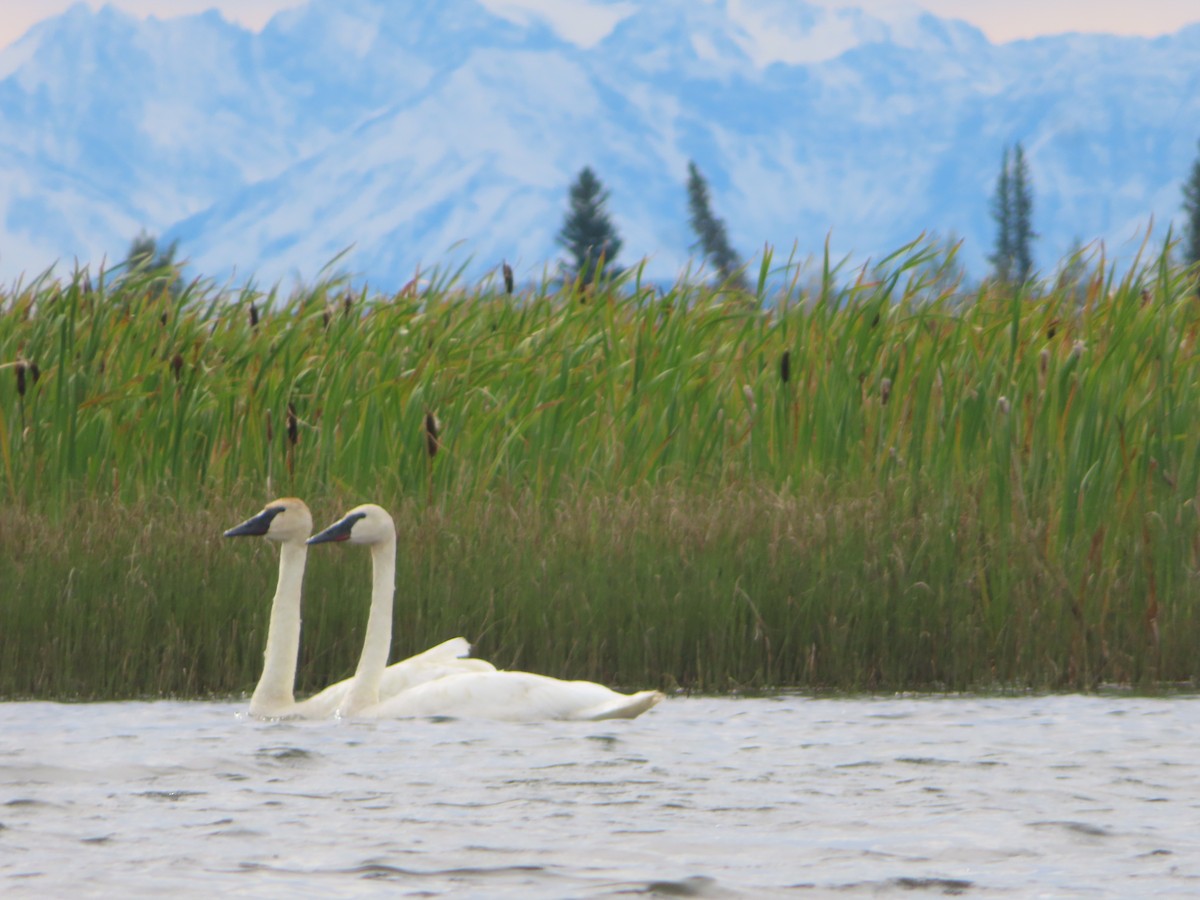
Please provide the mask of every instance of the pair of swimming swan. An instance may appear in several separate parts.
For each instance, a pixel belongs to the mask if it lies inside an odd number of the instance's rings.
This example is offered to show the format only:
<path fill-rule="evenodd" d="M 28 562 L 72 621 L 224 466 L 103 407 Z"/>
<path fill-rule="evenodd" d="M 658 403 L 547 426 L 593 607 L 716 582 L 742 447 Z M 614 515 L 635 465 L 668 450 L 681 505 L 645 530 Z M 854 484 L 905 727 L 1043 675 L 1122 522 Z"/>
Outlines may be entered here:
<path fill-rule="evenodd" d="M 395 573 L 396 535 L 394 521 L 386 511 L 373 503 L 355 507 L 333 525 L 311 538 L 312 518 L 307 506 L 296 498 L 286 498 L 269 503 L 260 513 L 224 533 L 228 537 L 258 535 L 280 544 L 280 565 L 276 592 L 272 603 L 263 671 L 250 703 L 250 715 L 263 718 L 351 716 L 394 718 L 438 715 L 520 721 L 633 718 L 656 704 L 664 696 L 655 690 L 626 695 L 587 681 L 564 681 L 530 673 L 497 670 L 487 661 L 467 657 L 471 646 L 459 636 L 389 667 Z M 294 700 L 294 684 L 301 628 L 301 589 L 308 545 L 340 541 L 369 545 L 372 562 L 371 604 L 362 652 L 354 675 L 305 700 Z"/>

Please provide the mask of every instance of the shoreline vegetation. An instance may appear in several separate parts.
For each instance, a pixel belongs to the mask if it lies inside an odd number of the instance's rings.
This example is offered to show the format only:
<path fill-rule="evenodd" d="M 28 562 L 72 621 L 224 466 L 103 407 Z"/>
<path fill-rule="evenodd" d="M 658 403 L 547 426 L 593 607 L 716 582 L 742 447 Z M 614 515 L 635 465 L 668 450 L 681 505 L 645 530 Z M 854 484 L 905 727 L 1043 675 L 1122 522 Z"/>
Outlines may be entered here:
<path fill-rule="evenodd" d="M 755 290 L 681 283 L 666 289 L 641 283 L 637 268 L 591 286 L 536 284 L 509 296 L 500 286 L 436 274 L 393 295 L 352 289 L 335 279 L 284 295 L 180 283 L 176 268 L 87 274 L 0 290 L 0 698 L 66 700 L 239 696 L 258 679 L 278 558 L 274 546 L 220 537 L 275 496 L 304 497 L 321 528 L 349 504 L 374 501 L 391 510 L 399 528 L 395 659 L 461 633 L 494 664 L 631 688 L 702 690 L 1089 690 L 1112 684 L 1151 690 L 1196 684 L 1200 671 L 1200 308 L 1194 275 L 1162 254 L 1118 276 L 1101 262 L 1054 286 L 985 284 L 965 296 L 944 277 L 954 260 L 914 243 L 871 270 L 844 274 L 828 262 L 811 282 L 765 256 Z M 299 696 L 351 673 L 365 627 L 369 581 L 367 557 L 343 548 L 308 556 Z"/>

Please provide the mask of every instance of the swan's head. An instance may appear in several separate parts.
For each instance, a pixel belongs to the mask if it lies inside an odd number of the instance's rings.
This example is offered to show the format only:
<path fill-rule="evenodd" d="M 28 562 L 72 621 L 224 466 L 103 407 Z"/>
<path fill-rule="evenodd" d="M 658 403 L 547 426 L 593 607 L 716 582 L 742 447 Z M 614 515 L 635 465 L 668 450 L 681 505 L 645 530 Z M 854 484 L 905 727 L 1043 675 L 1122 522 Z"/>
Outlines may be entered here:
<path fill-rule="evenodd" d="M 321 532 L 308 539 L 307 543 L 312 544 L 347 541 L 359 544 L 377 544 L 389 541 L 394 541 L 396 532 L 394 521 L 387 511 L 375 504 L 364 504 L 349 511 L 338 521 Z"/>
<path fill-rule="evenodd" d="M 270 540 L 281 543 L 305 541 L 312 532 L 313 523 L 311 514 L 306 504 L 297 498 L 283 498 L 268 503 L 261 512 L 239 525 L 224 532 L 224 537 L 251 536 L 263 536 Z"/>

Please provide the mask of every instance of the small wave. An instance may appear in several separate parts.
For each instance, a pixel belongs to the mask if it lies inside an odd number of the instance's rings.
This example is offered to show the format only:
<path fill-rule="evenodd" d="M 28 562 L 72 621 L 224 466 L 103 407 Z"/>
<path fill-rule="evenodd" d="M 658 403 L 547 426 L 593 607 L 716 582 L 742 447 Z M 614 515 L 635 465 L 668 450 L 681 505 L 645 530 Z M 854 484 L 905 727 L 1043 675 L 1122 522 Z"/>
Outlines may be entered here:
<path fill-rule="evenodd" d="M 735 895 L 719 887 L 715 879 L 707 876 L 692 876 L 676 880 L 655 880 L 639 885 L 622 886 L 615 891 L 615 895 L 636 895 L 656 897 L 686 897 L 717 898 L 730 897 Z"/>
<path fill-rule="evenodd" d="M 288 764 L 304 763 L 319 758 L 320 754 L 298 747 L 282 746 L 271 746 L 260 748 L 255 754 L 257 758 Z"/>
<path fill-rule="evenodd" d="M 157 790 L 138 792 L 136 796 L 159 800 L 176 801 L 195 796 L 203 796 L 208 792 L 200 791 L 178 790 L 169 791 Z"/>
<path fill-rule="evenodd" d="M 1063 820 L 1053 820 L 1049 821 L 1038 821 L 1029 824 L 1034 828 L 1058 828 L 1068 832 L 1091 837 L 1109 837 L 1113 835 L 1111 831 L 1103 827 L 1083 822 Z"/>

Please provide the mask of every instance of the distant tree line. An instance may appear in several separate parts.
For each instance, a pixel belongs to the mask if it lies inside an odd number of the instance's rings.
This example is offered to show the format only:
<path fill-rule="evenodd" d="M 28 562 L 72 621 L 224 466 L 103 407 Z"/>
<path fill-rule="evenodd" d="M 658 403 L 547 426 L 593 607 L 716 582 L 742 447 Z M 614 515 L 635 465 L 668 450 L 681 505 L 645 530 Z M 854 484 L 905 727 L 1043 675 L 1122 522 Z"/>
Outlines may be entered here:
<path fill-rule="evenodd" d="M 991 215 L 996 227 L 995 245 L 988 257 L 994 281 L 1005 284 L 1025 285 L 1035 274 L 1033 243 L 1039 236 L 1033 228 L 1034 193 L 1030 168 L 1021 142 L 1003 149 L 1000 169 L 991 203 Z M 605 207 L 609 194 L 590 167 L 585 167 L 570 188 L 568 214 L 557 239 L 570 256 L 565 268 L 568 275 L 588 285 L 604 271 L 614 275 L 620 271 L 615 259 L 623 243 Z M 721 283 L 741 289 L 747 288 L 743 261 L 731 244 L 725 222 L 713 213 L 708 184 L 695 162 L 689 160 L 687 182 L 689 223 L 697 238 L 691 249 L 710 265 Z M 1199 155 L 1183 188 L 1185 218 L 1182 249 L 1185 264 L 1200 266 L 1200 159 Z M 1081 279 L 1083 248 L 1077 238 L 1057 281 L 1075 283 Z M 949 259 L 958 242 L 950 238 L 940 242 L 941 253 Z M 939 277 L 944 280 L 955 271 L 955 266 L 941 266 Z"/>
<path fill-rule="evenodd" d="M 609 193 L 592 168 L 585 165 L 569 187 L 567 215 L 555 239 L 569 256 L 563 265 L 564 275 L 586 287 L 604 275 L 615 276 L 622 271 L 617 259 L 624 243 L 607 208 Z M 1035 274 L 1032 244 L 1038 236 L 1033 227 L 1034 194 L 1029 165 L 1021 142 L 1003 149 L 1000 169 L 991 203 L 991 216 L 996 226 L 995 246 L 988 257 L 995 282 L 1024 286 Z M 694 161 L 688 161 L 686 186 L 689 224 L 697 239 L 691 246 L 712 269 L 721 284 L 740 290 L 748 289 L 743 260 L 730 241 L 726 223 L 713 212 L 708 183 Z M 144 274 L 161 277 L 172 294 L 178 295 L 182 287 L 175 261 L 176 243 L 160 249 L 155 238 L 143 232 L 133 241 L 123 265 L 127 275 Z M 1200 268 L 1200 154 L 1183 186 L 1184 223 L 1181 248 L 1184 264 Z M 936 277 L 931 275 L 931 283 L 951 281 L 962 276 L 954 257 L 958 242 L 952 238 L 940 241 Z M 1078 238 L 1056 279 L 1061 284 L 1081 281 L 1083 250 Z M 506 291 L 513 293 L 512 269 L 505 261 L 503 268 Z"/>
<path fill-rule="evenodd" d="M 557 237 L 558 244 L 565 249 L 569 257 L 564 266 L 565 274 L 584 285 L 589 285 L 603 274 L 615 275 L 622 271 L 616 261 L 623 242 L 605 206 L 610 195 L 590 166 L 584 166 L 569 189 L 567 214 Z M 689 161 L 687 187 L 690 224 L 697 238 L 691 249 L 700 251 L 703 259 L 712 266 L 720 282 L 744 290 L 746 286 L 742 260 L 731 244 L 725 223 L 712 210 L 707 182 L 694 161 Z"/>

